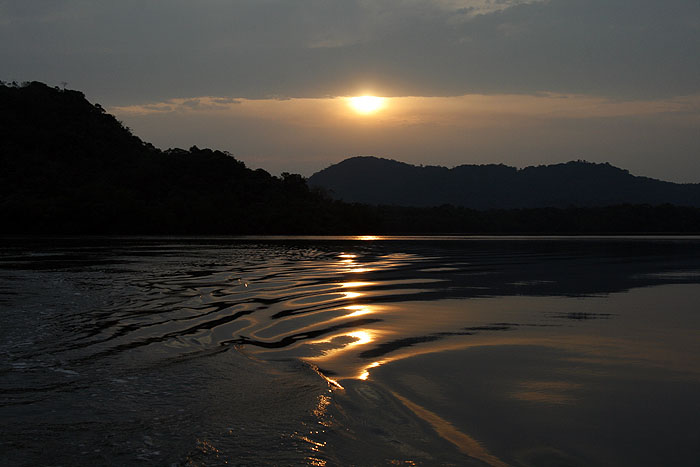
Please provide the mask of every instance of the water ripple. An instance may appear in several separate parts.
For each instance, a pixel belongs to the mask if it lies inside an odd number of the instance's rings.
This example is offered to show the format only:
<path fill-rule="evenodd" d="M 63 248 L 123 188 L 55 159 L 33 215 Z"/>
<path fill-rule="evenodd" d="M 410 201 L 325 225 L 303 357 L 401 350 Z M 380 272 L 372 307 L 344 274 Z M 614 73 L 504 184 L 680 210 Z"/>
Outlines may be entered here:
<path fill-rule="evenodd" d="M 371 242 L 329 242 L 325 243 L 240 241 L 232 242 L 162 242 L 100 242 L 87 246 L 66 245 L 5 249 L 0 259 L 0 309 L 5 326 L 1 350 L 7 357 L 0 371 L 31 373 L 47 368 L 67 376 L 60 384 L 38 384 L 23 388 L 40 392 L 70 385 L 95 369 L 101 359 L 132 358 L 151 366 L 192 355 L 206 355 L 238 345 L 263 358 L 304 358 L 318 362 L 335 374 L 350 378 L 364 374 L 369 363 L 412 347 L 442 346 L 457 339 L 514 329 L 524 325 L 545 326 L 614 316 L 567 311 L 521 315 L 518 322 L 499 326 L 499 313 L 486 314 L 469 309 L 463 300 L 497 296 L 594 296 L 653 284 L 697 282 L 697 249 L 671 242 L 660 247 L 658 241 L 642 263 L 635 259 L 644 245 L 623 248 L 603 242 L 574 247 L 563 241 L 524 246 L 519 242 L 447 243 L 427 248 L 420 242 L 392 243 L 390 248 Z M 2 394 L 16 394 L 17 386 L 1 387 Z M 446 302 L 459 299 L 459 306 Z M 339 349 L 348 351 L 339 359 Z"/>

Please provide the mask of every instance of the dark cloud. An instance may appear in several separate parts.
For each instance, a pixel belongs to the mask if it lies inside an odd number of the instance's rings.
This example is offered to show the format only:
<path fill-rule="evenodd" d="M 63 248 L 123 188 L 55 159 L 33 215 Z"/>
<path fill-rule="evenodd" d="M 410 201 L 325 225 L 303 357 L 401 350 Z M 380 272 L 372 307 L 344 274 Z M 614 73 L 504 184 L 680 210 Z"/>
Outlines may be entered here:
<path fill-rule="evenodd" d="M 471 1 L 327 0 L 168 1 L 89 1 L 85 0 L 0 1 L 0 80 L 41 80 L 56 84 L 63 81 L 110 106 L 192 96 L 278 97 L 316 97 L 351 94 L 365 90 L 388 95 L 458 95 L 468 93 L 530 93 L 542 91 L 595 94 L 616 97 L 650 98 L 700 93 L 700 3 L 696 0 L 558 0 L 526 2 Z"/>

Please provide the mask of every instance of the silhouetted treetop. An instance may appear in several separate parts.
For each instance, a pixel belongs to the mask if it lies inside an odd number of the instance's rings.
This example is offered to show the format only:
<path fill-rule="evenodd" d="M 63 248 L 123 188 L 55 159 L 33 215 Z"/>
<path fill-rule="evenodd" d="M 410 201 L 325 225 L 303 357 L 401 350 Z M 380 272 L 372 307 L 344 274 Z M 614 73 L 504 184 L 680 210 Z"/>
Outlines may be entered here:
<path fill-rule="evenodd" d="M 296 208 L 305 202 L 310 210 L 327 201 L 309 191 L 305 180 L 299 175 L 272 176 L 264 170 L 251 170 L 229 153 L 193 146 L 187 150 L 176 148 L 162 151 L 132 135 L 130 130 L 100 106 L 89 103 L 81 92 L 52 88 L 36 81 L 22 85 L 0 85 L 0 127 L 3 133 L 0 139 L 0 209 L 13 220 L 15 229 L 42 232 L 209 232 L 306 232 L 311 227 Z"/>
<path fill-rule="evenodd" d="M 19 234 L 368 234 L 433 233 L 615 233 L 638 232 L 700 232 L 700 209 L 674 206 L 614 206 L 597 208 L 529 209 L 477 211 L 445 202 L 431 208 L 374 206 L 332 200 L 322 188 L 310 189 L 302 176 L 285 172 L 278 178 L 261 169 L 252 170 L 226 152 L 192 146 L 188 149 L 173 148 L 163 151 L 133 135 L 130 130 L 100 106 L 87 101 L 82 93 L 33 82 L 0 85 L 0 235 Z M 389 160 L 356 157 L 321 172 L 347 178 L 348 183 L 366 187 L 384 204 L 399 201 L 409 188 L 416 204 L 425 205 L 455 193 L 500 206 L 516 194 L 529 201 L 535 186 L 548 186 L 552 197 L 578 190 L 586 192 L 570 178 L 591 171 L 602 188 L 608 180 L 633 179 L 636 184 L 642 179 L 610 166 L 577 162 L 541 168 L 516 169 L 502 165 L 421 168 Z M 518 185 L 521 174 L 527 174 L 528 185 Z M 501 189 L 488 191 L 491 184 Z"/>

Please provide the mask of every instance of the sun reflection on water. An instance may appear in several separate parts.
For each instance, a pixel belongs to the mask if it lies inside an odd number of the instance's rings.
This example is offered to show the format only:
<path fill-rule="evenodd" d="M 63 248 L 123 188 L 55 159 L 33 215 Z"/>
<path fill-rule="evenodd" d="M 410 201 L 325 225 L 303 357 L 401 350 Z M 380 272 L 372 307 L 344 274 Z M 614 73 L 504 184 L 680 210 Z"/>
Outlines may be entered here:
<path fill-rule="evenodd" d="M 369 370 L 377 367 L 384 363 L 383 361 L 376 361 L 365 367 L 362 371 L 358 377 L 359 379 L 363 380 L 367 380 L 369 377 Z"/>
<path fill-rule="evenodd" d="M 371 272 L 377 270 L 374 268 L 361 268 L 363 267 L 359 268 L 348 269 L 347 272 L 352 273 L 362 273 Z"/>
<path fill-rule="evenodd" d="M 341 286 L 345 288 L 348 287 L 362 287 L 374 285 L 376 283 L 370 282 L 345 282 L 347 283 L 342 283 Z"/>
<path fill-rule="evenodd" d="M 353 254 L 344 254 L 346 253 L 338 255 L 338 258 L 341 258 L 339 262 L 347 268 L 342 271 L 349 273 L 364 273 L 374 271 L 377 269 L 375 268 L 371 268 L 359 263 L 356 261 L 357 255 Z"/>
<path fill-rule="evenodd" d="M 379 240 L 383 237 L 380 236 L 370 235 L 365 235 L 361 236 L 357 236 L 353 238 L 356 240 L 367 241 L 375 240 Z"/>
<path fill-rule="evenodd" d="M 375 340 L 376 331 L 370 330 L 354 330 L 351 332 L 337 334 L 324 339 L 312 342 L 312 344 L 330 344 L 338 341 L 344 338 L 350 338 L 350 340 L 342 345 L 343 346 L 326 350 L 323 355 L 316 357 L 309 358 L 308 360 L 326 360 L 332 356 L 335 357 L 339 353 L 348 351 L 350 349 L 367 344 Z"/>
<path fill-rule="evenodd" d="M 368 343 L 372 341 L 372 336 L 369 332 L 365 331 L 355 331 L 346 335 L 357 338 L 357 340 L 349 345 L 362 345 Z"/>
<path fill-rule="evenodd" d="M 371 307 L 367 305 L 351 305 L 344 308 L 353 312 L 344 316 L 344 318 L 354 317 L 369 314 L 374 312 Z"/>

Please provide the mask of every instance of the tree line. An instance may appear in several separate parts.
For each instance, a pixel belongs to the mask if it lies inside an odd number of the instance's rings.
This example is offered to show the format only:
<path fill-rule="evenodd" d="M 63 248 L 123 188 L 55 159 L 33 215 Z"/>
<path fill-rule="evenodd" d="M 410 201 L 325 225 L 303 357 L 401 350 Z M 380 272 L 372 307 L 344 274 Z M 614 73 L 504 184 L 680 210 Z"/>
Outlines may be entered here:
<path fill-rule="evenodd" d="M 420 208 L 365 205 L 334 200 L 321 189 L 310 188 L 302 175 L 286 173 L 276 177 L 261 169 L 253 170 L 227 152 L 198 148 L 161 150 L 142 140 L 100 106 L 87 101 L 81 92 L 32 83 L 0 85 L 0 230 L 2 235 L 114 234 L 412 234 L 458 233 L 463 234 L 541 234 L 677 232 L 700 232 L 700 209 L 665 205 L 624 205 L 595 208 L 580 207 L 500 210 L 476 210 L 448 205 Z"/>

